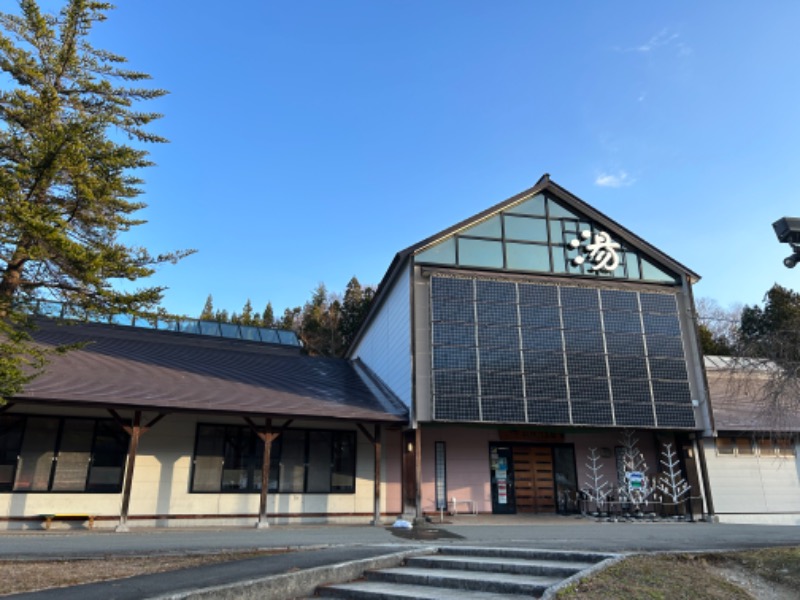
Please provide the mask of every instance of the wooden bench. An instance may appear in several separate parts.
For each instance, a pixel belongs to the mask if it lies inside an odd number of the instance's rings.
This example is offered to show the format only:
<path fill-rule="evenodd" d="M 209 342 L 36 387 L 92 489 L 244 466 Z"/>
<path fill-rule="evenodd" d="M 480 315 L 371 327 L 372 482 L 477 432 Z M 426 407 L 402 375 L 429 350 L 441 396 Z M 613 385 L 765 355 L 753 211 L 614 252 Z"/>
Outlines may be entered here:
<path fill-rule="evenodd" d="M 80 513 L 56 513 L 54 514 L 44 514 L 40 515 L 44 521 L 45 529 L 49 530 L 51 525 L 54 520 L 73 521 L 88 521 L 89 529 L 93 529 L 95 516 L 90 514 Z"/>

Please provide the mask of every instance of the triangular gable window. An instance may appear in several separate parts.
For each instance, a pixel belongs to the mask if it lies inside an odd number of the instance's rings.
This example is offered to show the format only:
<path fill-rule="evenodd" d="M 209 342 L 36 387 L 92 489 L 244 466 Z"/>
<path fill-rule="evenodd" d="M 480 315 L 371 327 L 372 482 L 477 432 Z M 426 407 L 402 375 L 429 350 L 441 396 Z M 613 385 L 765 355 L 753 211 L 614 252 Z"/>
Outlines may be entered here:
<path fill-rule="evenodd" d="M 602 226 L 573 211 L 546 194 L 537 194 L 449 237 L 417 254 L 414 260 L 421 264 L 451 265 L 460 267 L 512 271 L 566 274 L 680 284 L 680 278 L 654 263 L 603 230 Z"/>

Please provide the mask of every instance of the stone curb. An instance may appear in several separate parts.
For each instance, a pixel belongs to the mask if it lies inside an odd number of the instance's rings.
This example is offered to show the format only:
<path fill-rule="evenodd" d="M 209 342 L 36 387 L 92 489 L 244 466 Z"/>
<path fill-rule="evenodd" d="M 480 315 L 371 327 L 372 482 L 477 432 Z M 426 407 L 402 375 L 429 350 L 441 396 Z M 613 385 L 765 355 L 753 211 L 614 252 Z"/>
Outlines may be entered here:
<path fill-rule="evenodd" d="M 417 547 L 412 549 L 371 558 L 351 561 L 256 579 L 252 579 L 219 586 L 189 590 L 151 597 L 147 600 L 230 600 L 234 599 L 285 600 L 312 596 L 319 585 L 343 583 L 362 577 L 366 570 L 389 568 L 399 565 L 409 556 L 435 553 L 439 549 L 435 547 Z"/>
<path fill-rule="evenodd" d="M 615 554 L 604 560 L 590 567 L 575 574 L 555 585 L 556 586 L 549 587 L 541 597 L 541 600 L 553 600 L 559 591 L 569 586 L 594 573 L 604 570 L 631 555 L 632 554 Z"/>

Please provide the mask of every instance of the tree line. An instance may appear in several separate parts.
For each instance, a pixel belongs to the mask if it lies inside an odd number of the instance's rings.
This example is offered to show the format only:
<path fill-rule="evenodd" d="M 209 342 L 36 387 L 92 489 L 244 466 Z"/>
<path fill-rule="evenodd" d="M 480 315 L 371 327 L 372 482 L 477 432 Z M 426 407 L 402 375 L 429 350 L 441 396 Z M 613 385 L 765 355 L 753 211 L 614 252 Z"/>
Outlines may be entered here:
<path fill-rule="evenodd" d="M 320 283 L 312 293 L 311 297 L 304 305 L 285 309 L 281 316 L 276 317 L 272 304 L 269 300 L 262 311 L 255 310 L 249 297 L 241 310 L 230 312 L 226 309 L 217 309 L 214 305 L 213 296 L 209 294 L 198 319 L 250 326 L 276 328 L 294 331 L 302 342 L 305 349 L 310 355 L 333 357 L 342 357 L 352 342 L 368 311 L 376 290 L 370 286 L 363 286 L 354 275 L 348 283 L 343 294 L 330 293 L 324 283 Z"/>
<path fill-rule="evenodd" d="M 714 312 L 700 315 L 699 330 L 704 354 L 728 356 L 729 374 L 727 386 L 730 394 L 748 398 L 773 433 L 784 431 L 790 415 L 795 415 L 800 407 L 800 294 L 776 284 L 765 294 L 763 306 L 744 306 L 741 310 Z"/>
<path fill-rule="evenodd" d="M 697 303 L 698 327 L 701 346 L 704 354 L 724 356 L 755 357 L 772 360 L 779 363 L 786 360 L 800 360 L 800 298 L 800 294 L 776 284 L 765 294 L 763 306 L 734 306 L 728 309 L 721 308 L 715 301 L 700 298 Z"/>

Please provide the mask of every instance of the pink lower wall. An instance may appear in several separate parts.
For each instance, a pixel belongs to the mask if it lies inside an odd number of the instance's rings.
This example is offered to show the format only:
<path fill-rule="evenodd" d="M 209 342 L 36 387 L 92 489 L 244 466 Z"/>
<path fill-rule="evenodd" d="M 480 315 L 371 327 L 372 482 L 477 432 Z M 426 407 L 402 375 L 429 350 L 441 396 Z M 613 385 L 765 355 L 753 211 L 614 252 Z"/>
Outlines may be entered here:
<path fill-rule="evenodd" d="M 435 442 L 442 441 L 446 443 L 447 492 L 448 501 L 455 496 L 458 500 L 470 500 L 476 503 L 478 512 L 491 512 L 490 468 L 489 463 L 489 442 L 498 440 L 497 430 L 493 429 L 471 428 L 459 426 L 432 426 L 423 428 L 422 443 L 422 508 L 424 512 L 435 512 Z"/>
<path fill-rule="evenodd" d="M 384 483 L 383 492 L 384 498 L 383 511 L 391 515 L 398 515 L 402 513 L 402 468 L 401 464 L 402 448 L 402 431 L 384 430 L 382 441 L 383 449 L 382 478 Z"/>
<path fill-rule="evenodd" d="M 492 513 L 490 480 L 489 443 L 501 441 L 497 429 L 459 426 L 426 425 L 422 428 L 422 478 L 421 495 L 423 512 L 435 513 L 435 442 L 440 441 L 446 443 L 447 497 L 474 501 L 479 512 Z M 615 453 L 614 448 L 622 445 L 622 433 L 620 429 L 606 432 L 571 432 L 565 434 L 564 443 L 574 445 L 576 467 L 579 490 L 587 484 L 589 477 L 587 463 L 590 448 L 597 448 L 598 453 L 604 452 L 611 455 L 600 460 L 602 472 L 608 481 L 616 485 L 617 477 Z M 659 471 L 660 450 L 653 431 L 639 431 L 634 435 L 638 440 L 637 448 L 644 454 L 649 476 L 655 476 Z"/>

